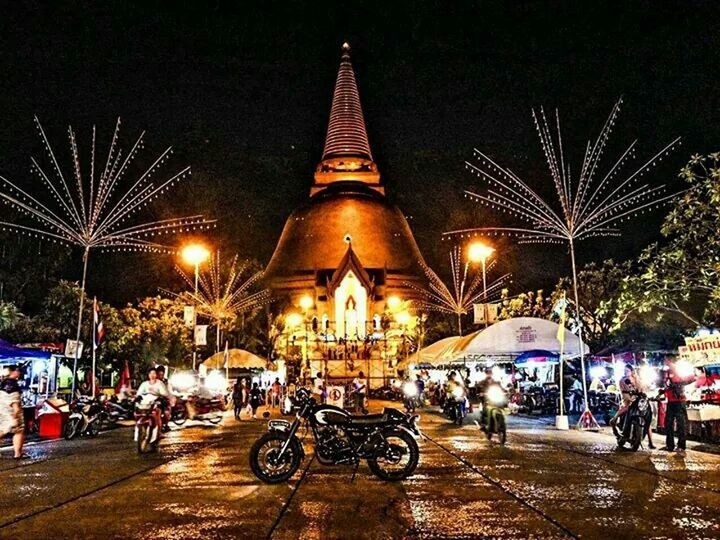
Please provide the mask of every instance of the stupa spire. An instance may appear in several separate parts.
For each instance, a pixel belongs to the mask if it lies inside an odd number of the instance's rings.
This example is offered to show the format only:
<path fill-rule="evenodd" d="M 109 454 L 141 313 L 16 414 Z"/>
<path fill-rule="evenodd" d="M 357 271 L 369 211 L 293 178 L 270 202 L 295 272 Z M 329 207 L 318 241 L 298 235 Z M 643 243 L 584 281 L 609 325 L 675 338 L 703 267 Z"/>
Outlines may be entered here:
<path fill-rule="evenodd" d="M 350 44 L 344 43 L 342 47 L 342 56 L 333 96 L 328 127 L 322 159 L 316 170 L 312 194 L 332 183 L 353 181 L 367 184 L 382 192 L 379 182 L 380 176 L 372 157 L 354 72 L 350 58 Z"/>

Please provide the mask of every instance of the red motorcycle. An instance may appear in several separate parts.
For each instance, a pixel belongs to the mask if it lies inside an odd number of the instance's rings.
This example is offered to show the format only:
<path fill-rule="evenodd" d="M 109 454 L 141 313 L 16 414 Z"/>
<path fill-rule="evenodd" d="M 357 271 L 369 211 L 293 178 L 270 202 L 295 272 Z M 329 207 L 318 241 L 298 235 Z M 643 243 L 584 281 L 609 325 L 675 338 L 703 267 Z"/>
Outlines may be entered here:
<path fill-rule="evenodd" d="M 155 411 L 161 408 L 161 400 L 157 398 L 153 400 L 149 401 L 138 398 L 135 405 L 135 441 L 137 444 L 137 450 L 139 454 L 143 454 L 156 451 L 160 438 L 160 427 L 157 422 L 156 417 L 157 415 Z"/>
<path fill-rule="evenodd" d="M 190 396 L 186 398 L 178 397 L 171 411 L 171 421 L 179 426 L 185 423 L 189 417 L 189 406 L 194 408 L 195 412 L 194 419 L 197 420 L 207 421 L 217 426 L 222 421 L 223 413 L 226 409 L 224 401 L 220 398 L 214 398 L 208 399 L 195 396 Z"/>

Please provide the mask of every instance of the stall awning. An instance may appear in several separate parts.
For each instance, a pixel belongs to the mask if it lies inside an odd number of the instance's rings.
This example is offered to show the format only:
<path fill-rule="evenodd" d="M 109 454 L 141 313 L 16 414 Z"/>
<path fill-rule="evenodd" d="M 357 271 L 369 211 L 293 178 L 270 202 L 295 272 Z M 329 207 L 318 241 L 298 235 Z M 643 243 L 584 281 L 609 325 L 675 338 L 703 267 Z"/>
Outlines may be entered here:
<path fill-rule="evenodd" d="M 230 349 L 228 352 L 228 369 L 267 369 L 267 360 L 252 353 L 246 350 L 240 349 Z M 209 369 L 225 369 L 225 353 L 222 351 L 215 354 L 204 361 L 204 365 Z"/>
<path fill-rule="evenodd" d="M 51 356 L 51 353 L 38 349 L 20 348 L 4 340 L 0 339 L 0 361 L 6 364 L 15 361 L 24 361 L 38 359 L 48 360 Z"/>

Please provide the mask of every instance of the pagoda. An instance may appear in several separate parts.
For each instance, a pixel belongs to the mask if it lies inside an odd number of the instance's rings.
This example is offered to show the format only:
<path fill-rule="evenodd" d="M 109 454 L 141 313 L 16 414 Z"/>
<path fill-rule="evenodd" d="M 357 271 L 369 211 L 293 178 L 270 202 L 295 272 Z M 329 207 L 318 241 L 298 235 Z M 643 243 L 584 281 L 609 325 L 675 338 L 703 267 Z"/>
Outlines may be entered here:
<path fill-rule="evenodd" d="M 415 294 L 413 287 L 424 284 L 423 259 L 403 213 L 386 199 L 384 185 L 371 151 L 350 54 L 348 43 L 342 46 L 342 56 L 333 96 L 327 133 L 322 157 L 316 169 L 308 201 L 289 216 L 265 273 L 265 281 L 276 297 L 286 297 L 302 317 L 302 325 L 288 338 L 294 345 L 280 342 L 279 357 L 297 356 L 299 347 L 301 359 L 295 358 L 303 370 L 313 373 L 325 372 L 327 377 L 348 378 L 362 370 L 374 380 L 387 377 L 398 354 L 408 350 L 405 336 L 407 321 L 407 313 L 400 319 L 392 315 L 400 309 L 406 310 Z M 393 335 L 403 338 L 403 345 L 387 342 Z"/>

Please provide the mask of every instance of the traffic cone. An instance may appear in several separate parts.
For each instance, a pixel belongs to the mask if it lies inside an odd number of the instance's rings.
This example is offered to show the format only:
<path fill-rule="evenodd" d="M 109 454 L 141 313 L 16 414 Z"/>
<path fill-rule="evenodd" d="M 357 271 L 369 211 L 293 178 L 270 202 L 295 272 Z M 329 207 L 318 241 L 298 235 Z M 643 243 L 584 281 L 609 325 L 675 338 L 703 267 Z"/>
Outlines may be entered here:
<path fill-rule="evenodd" d="M 577 425 L 577 429 L 585 431 L 592 431 L 596 432 L 601 430 L 599 424 L 589 409 L 586 407 L 579 420 Z"/>

